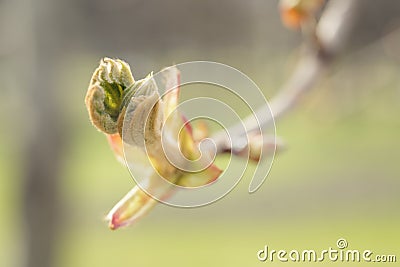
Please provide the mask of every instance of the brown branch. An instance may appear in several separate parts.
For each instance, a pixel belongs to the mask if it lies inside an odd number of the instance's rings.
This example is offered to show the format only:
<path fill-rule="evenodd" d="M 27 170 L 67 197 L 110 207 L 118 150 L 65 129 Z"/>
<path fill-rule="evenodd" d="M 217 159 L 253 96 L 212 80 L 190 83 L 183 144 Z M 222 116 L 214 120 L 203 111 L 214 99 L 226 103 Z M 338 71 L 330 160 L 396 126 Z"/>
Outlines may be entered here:
<path fill-rule="evenodd" d="M 246 138 L 246 134 L 255 131 L 264 130 L 273 125 L 273 121 L 279 118 L 289 110 L 294 107 L 301 95 L 313 88 L 320 78 L 324 76 L 325 71 L 335 57 L 342 49 L 348 38 L 349 32 L 353 25 L 357 6 L 359 0 L 333 0 L 328 3 L 316 27 L 315 35 L 313 40 L 304 40 L 306 47 L 292 75 L 279 91 L 277 95 L 270 101 L 270 107 L 274 117 L 265 116 L 266 107 L 261 107 L 255 114 L 261 121 L 256 121 L 254 115 L 245 118 L 243 122 L 245 126 L 246 132 L 243 132 L 243 127 L 239 125 L 234 125 L 231 129 L 231 139 L 237 141 Z M 223 131 L 216 133 L 212 138 L 217 146 L 217 153 L 232 150 L 229 140 Z"/>

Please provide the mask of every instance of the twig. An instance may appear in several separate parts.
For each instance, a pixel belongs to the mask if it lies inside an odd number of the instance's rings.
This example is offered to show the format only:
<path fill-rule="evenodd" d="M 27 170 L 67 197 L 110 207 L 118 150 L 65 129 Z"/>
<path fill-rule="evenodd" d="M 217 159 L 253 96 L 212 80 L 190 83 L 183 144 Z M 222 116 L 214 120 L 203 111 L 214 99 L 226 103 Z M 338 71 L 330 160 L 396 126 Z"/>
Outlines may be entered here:
<path fill-rule="evenodd" d="M 308 46 L 305 50 L 296 67 L 292 75 L 279 91 L 277 95 L 270 101 L 270 107 L 274 117 L 265 116 L 266 107 L 265 106 L 256 111 L 256 115 L 260 120 L 256 121 L 253 114 L 243 120 L 244 128 L 240 125 L 234 125 L 230 131 L 232 140 L 239 140 L 246 138 L 246 134 L 252 132 L 266 129 L 272 125 L 274 120 L 279 118 L 288 111 L 293 108 L 301 95 L 305 92 L 313 88 L 317 81 L 321 78 L 334 57 L 341 51 L 348 38 L 349 31 L 353 26 L 357 6 L 359 0 L 331 0 L 323 13 L 316 27 L 316 37 L 312 46 Z M 212 138 L 217 148 L 217 154 L 226 151 L 233 149 L 224 131 L 221 131 L 212 136 Z M 245 127 L 246 132 L 242 131 Z"/>

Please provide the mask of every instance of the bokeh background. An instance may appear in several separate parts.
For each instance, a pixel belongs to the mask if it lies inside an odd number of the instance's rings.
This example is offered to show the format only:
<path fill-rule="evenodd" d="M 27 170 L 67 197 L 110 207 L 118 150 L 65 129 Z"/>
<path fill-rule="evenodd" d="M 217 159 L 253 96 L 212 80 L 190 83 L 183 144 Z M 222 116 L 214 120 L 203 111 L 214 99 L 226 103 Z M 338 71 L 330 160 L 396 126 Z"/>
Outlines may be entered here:
<path fill-rule="evenodd" d="M 63 267 L 116 266 L 260 266 L 272 263 L 258 261 L 256 253 L 266 245 L 273 249 L 324 249 L 335 246 L 338 238 L 346 238 L 351 249 L 369 249 L 378 254 L 396 254 L 399 262 L 400 144 L 400 30 L 400 2 L 395 0 L 360 1 L 355 27 L 345 49 L 328 73 L 313 90 L 304 96 L 298 106 L 277 122 L 277 134 L 287 142 L 287 149 L 277 156 L 267 181 L 256 194 L 248 195 L 247 188 L 250 177 L 246 177 L 232 193 L 215 204 L 196 209 L 179 209 L 161 205 L 133 227 L 116 231 L 109 230 L 103 220 L 105 213 L 134 185 L 129 172 L 116 161 L 103 136 L 90 125 L 84 103 L 84 98 L 89 80 L 100 59 L 105 56 L 122 58 L 130 63 L 135 77 L 139 78 L 170 64 L 196 60 L 212 60 L 230 65 L 251 76 L 269 100 L 289 76 L 298 58 L 302 36 L 281 26 L 277 1 L 261 0 L 180 1 L 106 0 L 0 0 L 0 72 L 2 101 L 0 107 L 0 266 Z M 314 266 L 327 265 L 363 267 L 362 263 L 326 263 L 278 263 L 273 264 Z M 374 266 L 397 265 L 383 262 Z"/>

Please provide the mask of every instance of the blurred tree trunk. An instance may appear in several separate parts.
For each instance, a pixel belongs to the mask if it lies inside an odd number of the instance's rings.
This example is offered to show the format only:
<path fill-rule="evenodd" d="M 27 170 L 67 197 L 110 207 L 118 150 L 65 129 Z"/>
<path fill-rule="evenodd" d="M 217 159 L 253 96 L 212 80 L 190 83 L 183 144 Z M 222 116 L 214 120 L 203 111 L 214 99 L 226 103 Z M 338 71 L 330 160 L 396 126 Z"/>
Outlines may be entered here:
<path fill-rule="evenodd" d="M 20 34 L 22 38 L 21 54 L 17 56 L 18 60 L 18 78 L 22 80 L 22 91 L 26 93 L 26 101 L 21 111 L 24 112 L 23 121 L 26 141 L 23 148 L 23 171 L 22 175 L 23 215 L 23 221 L 25 225 L 24 239 L 25 251 L 24 266 L 35 267 L 47 267 L 54 266 L 54 252 L 56 248 L 57 234 L 57 221 L 60 203 L 58 195 L 59 175 L 63 125 L 62 121 L 61 110 L 58 105 L 56 96 L 58 89 L 55 83 L 56 67 L 56 59 L 54 45 L 51 38 L 56 38 L 46 25 L 51 21 L 49 17 L 52 12 L 51 7 L 51 2 L 47 0 L 19 0 L 14 4 L 18 6 L 18 13 L 23 16 L 16 16 L 24 21 Z"/>

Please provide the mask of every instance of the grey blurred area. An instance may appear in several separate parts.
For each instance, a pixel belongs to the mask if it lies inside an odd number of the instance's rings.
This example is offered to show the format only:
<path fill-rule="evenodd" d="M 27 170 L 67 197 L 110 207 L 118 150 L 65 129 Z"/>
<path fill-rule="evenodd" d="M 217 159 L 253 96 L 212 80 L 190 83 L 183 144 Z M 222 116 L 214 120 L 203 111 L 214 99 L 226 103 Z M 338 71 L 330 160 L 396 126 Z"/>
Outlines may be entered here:
<path fill-rule="evenodd" d="M 263 85 L 272 86 L 267 93 L 270 97 L 287 74 L 283 71 L 287 57 L 301 45 L 301 34 L 283 28 L 279 16 L 277 0 L 214 0 L 194 1 L 172 0 L 165 1 L 127 0 L 71 0 L 67 1 L 53 0 L 0 0 L 0 77 L 2 81 L 1 91 L 3 99 L 0 109 L 2 148 L 4 155 L 4 164 L 15 170 L 8 171 L 6 179 L 16 180 L 16 213 L 13 218 L 18 221 L 16 232 L 18 246 L 13 253 L 15 264 L 20 266 L 41 267 L 57 266 L 54 256 L 60 234 L 63 230 L 64 206 L 60 191 L 62 177 L 60 173 L 65 159 L 65 151 L 75 140 L 73 136 L 77 136 L 81 127 L 88 127 L 83 99 L 90 76 L 100 59 L 105 56 L 123 58 L 131 64 L 135 76 L 140 78 L 167 65 L 194 60 L 205 60 L 218 61 L 235 67 L 251 75 Z M 400 0 L 365 0 L 360 2 L 359 14 L 346 53 L 352 53 L 379 39 L 392 30 L 400 26 Z"/>

